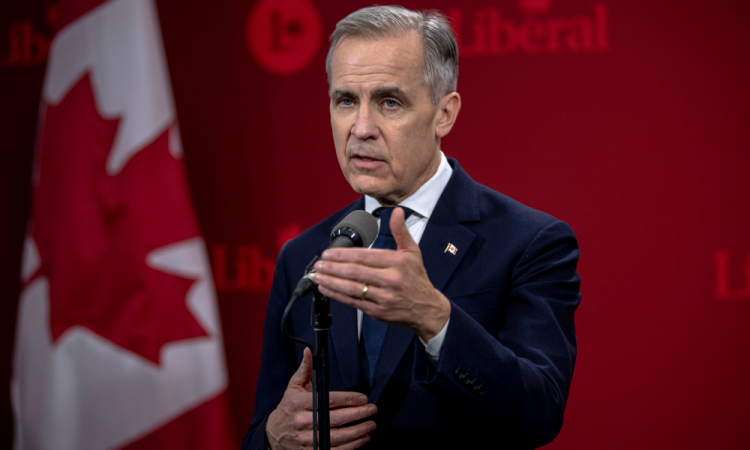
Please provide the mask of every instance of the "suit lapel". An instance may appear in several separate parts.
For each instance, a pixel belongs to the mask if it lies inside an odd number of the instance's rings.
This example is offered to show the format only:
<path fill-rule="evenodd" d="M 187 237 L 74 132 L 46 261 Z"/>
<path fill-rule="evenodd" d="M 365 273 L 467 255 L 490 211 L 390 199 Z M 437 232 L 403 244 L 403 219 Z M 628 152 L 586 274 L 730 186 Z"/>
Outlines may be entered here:
<path fill-rule="evenodd" d="M 459 265 L 476 236 L 472 231 L 465 227 L 462 223 L 475 222 L 480 220 L 477 185 L 462 169 L 455 160 L 449 159 L 454 171 L 452 176 L 433 212 L 420 242 L 420 247 L 425 267 L 431 282 L 436 289 L 442 291 L 453 273 Z M 449 244 L 455 248 L 454 252 L 447 250 Z"/>
<path fill-rule="evenodd" d="M 475 234 L 460 223 L 479 220 L 479 209 L 476 190 L 476 185 L 454 160 L 449 160 L 454 168 L 454 172 L 431 216 L 419 244 L 422 253 L 424 265 L 431 282 L 436 289 L 442 291 L 451 276 L 458 266 L 475 238 Z M 419 338 L 410 330 L 389 325 L 375 374 L 375 379 L 369 401 L 376 403 L 412 341 Z M 445 251 L 448 244 L 452 244 L 458 249 L 454 254 Z"/>
<path fill-rule="evenodd" d="M 451 276 L 460 263 L 476 235 L 458 222 L 451 214 L 444 203 L 439 202 L 432 215 L 420 242 L 420 247 L 425 268 L 432 283 L 435 288 L 442 291 Z M 446 249 L 450 245 L 456 248 L 455 254 Z"/>

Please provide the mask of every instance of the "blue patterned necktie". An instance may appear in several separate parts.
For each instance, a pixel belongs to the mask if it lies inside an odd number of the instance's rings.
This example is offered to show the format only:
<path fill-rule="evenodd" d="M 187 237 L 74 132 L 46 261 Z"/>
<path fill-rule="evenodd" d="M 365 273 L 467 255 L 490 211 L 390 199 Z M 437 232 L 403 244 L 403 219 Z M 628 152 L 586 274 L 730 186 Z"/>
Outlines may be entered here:
<path fill-rule="evenodd" d="M 375 320 L 363 312 L 362 325 L 362 347 L 369 372 L 369 383 L 372 385 L 375 369 L 385 337 L 387 329 L 387 324 Z M 386 208 L 382 207 L 374 210 L 373 215 L 380 218 L 379 232 L 371 248 L 390 249 L 394 250 L 397 249 L 397 245 L 391 232 L 389 223 L 394 207 Z M 405 214 L 405 220 L 411 215 L 412 210 L 402 207 Z"/>

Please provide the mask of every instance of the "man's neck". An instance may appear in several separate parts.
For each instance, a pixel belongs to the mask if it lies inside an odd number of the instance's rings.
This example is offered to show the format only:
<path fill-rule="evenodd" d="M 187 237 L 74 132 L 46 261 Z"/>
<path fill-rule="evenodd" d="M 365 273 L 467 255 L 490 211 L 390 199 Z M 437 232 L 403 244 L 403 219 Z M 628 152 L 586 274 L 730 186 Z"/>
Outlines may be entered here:
<path fill-rule="evenodd" d="M 434 174 L 412 194 L 403 199 L 397 203 L 388 202 L 384 204 L 380 200 L 370 196 L 365 195 L 365 210 L 371 213 L 380 206 L 384 206 L 389 207 L 398 205 L 410 208 L 420 216 L 425 217 L 430 216 L 438 200 L 449 180 L 453 171 L 444 154 L 440 151 L 439 158 L 439 164 Z"/>

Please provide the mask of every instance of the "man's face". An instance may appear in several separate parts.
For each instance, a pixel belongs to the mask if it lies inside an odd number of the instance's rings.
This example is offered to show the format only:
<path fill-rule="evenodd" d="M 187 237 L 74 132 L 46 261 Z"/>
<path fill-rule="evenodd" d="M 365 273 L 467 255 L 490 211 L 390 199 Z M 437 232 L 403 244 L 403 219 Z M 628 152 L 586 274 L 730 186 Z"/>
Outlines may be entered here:
<path fill-rule="evenodd" d="M 416 33 L 371 40 L 347 37 L 337 45 L 332 58 L 330 92 L 330 110 L 332 129 L 338 160 L 345 177 L 355 191 L 375 197 L 383 204 L 395 204 L 412 194 L 435 173 L 439 165 L 439 137 L 435 132 L 440 115 L 438 106 L 432 104 L 427 87 L 424 82 L 424 58 L 421 40 Z"/>

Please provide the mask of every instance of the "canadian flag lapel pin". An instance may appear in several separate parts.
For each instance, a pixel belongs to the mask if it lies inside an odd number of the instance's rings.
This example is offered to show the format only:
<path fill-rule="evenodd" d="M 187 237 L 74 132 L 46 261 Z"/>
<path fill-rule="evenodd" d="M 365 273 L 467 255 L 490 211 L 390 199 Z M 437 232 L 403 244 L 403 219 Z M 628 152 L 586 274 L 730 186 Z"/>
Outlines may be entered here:
<path fill-rule="evenodd" d="M 454 244 L 448 243 L 443 253 L 448 252 L 455 256 L 457 254 L 458 248 L 453 245 Z"/>

